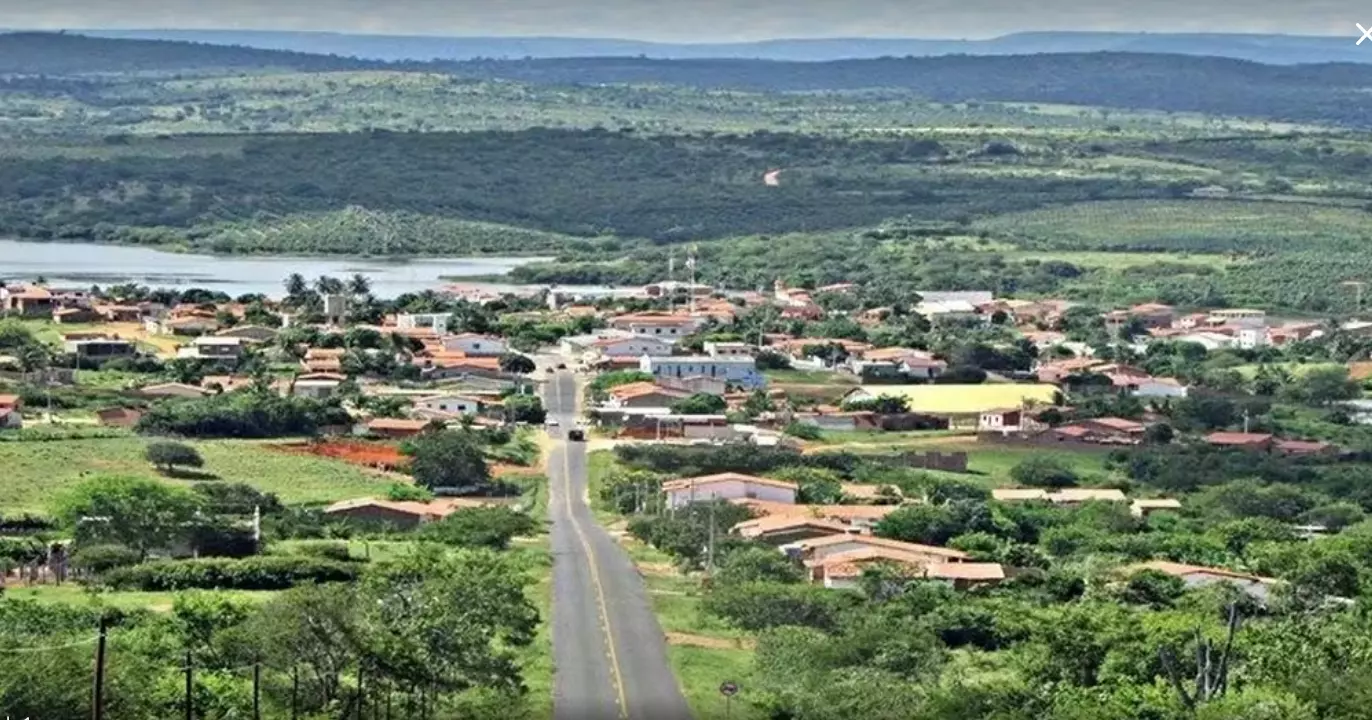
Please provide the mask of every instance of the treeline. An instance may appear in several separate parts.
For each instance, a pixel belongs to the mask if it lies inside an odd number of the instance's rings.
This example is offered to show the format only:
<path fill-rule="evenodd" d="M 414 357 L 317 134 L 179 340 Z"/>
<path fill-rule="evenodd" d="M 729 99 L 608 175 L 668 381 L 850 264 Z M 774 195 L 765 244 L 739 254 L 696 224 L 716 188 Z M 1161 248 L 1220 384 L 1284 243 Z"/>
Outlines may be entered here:
<path fill-rule="evenodd" d="M 1065 53 L 992 57 L 951 56 L 923 58 L 887 58 L 810 63 L 796 63 L 750 60 L 658 60 L 643 58 L 596 58 L 529 60 L 483 60 L 450 64 L 455 71 L 485 77 L 554 84 L 623 84 L 664 83 L 691 86 L 781 92 L 891 88 L 907 90 L 936 101 L 996 100 L 1190 112 L 1372 127 L 1372 109 L 1358 98 L 1372 79 L 1372 67 L 1348 64 L 1273 66 L 1224 58 L 1132 53 Z"/>
<path fill-rule="evenodd" d="M 231 46 L 148 40 L 122 40 L 58 33 L 24 32 L 0 34 L 0 75 L 58 75 L 156 72 L 163 71 L 291 69 L 312 72 L 362 69 L 381 67 L 382 63 L 332 56 Z"/>
<path fill-rule="evenodd" d="M 917 178 L 854 173 L 884 165 L 931 165 L 940 161 L 942 146 L 915 138 L 856 140 L 798 134 L 760 132 L 747 135 L 641 137 L 629 132 L 536 130 L 513 132 L 401 134 L 385 132 L 261 138 L 246 142 L 240 156 L 114 157 L 103 160 L 60 158 L 0 160 L 0 233 L 18 237 L 132 242 L 153 227 L 191 236 L 213 235 L 224 220 L 260 222 L 269 216 L 337 211 L 356 206 L 376 212 L 404 212 L 503 224 L 583 236 L 615 235 L 677 241 L 745 234 L 869 226 L 897 216 L 941 221 L 1084 200 L 1174 196 L 1179 190 L 1146 179 L 1017 177 L 1012 175 L 924 173 Z M 805 166 L 802 178 L 771 188 L 762 181 L 767 170 Z M 1018 150 L 1002 143 L 997 154 L 1012 163 Z M 321 239 L 320 249 L 337 249 Z"/>

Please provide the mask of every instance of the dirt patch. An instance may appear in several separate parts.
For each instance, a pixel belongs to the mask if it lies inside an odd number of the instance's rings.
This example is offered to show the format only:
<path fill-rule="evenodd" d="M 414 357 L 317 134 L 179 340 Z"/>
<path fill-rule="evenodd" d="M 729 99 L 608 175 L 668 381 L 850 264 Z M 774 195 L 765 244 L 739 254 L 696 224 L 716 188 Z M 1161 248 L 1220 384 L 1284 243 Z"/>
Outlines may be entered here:
<path fill-rule="evenodd" d="M 401 469 L 408 464 L 409 458 L 402 454 L 396 444 L 360 442 L 318 442 L 268 445 L 268 447 L 279 452 L 331 458 L 352 464 L 373 469 L 393 471 Z"/>
<path fill-rule="evenodd" d="M 660 577 L 677 577 L 678 575 L 674 566 L 669 563 L 662 563 L 640 562 L 635 564 L 641 575 Z"/>
<path fill-rule="evenodd" d="M 747 638 L 720 638 L 686 633 L 666 632 L 665 637 L 669 645 L 700 647 L 710 649 L 752 649 L 755 645 L 755 641 Z"/>

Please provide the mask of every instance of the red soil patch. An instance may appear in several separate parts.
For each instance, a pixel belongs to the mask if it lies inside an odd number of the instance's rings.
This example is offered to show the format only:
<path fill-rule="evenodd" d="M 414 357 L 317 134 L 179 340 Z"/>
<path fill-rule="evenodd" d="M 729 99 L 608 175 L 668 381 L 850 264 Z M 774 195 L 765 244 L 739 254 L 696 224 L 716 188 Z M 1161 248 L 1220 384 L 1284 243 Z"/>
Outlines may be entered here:
<path fill-rule="evenodd" d="M 397 470 L 408 464 L 409 458 L 401 453 L 398 446 L 386 443 L 334 441 L 307 443 L 272 445 L 273 449 L 288 453 L 326 457 L 365 467 L 386 470 Z"/>

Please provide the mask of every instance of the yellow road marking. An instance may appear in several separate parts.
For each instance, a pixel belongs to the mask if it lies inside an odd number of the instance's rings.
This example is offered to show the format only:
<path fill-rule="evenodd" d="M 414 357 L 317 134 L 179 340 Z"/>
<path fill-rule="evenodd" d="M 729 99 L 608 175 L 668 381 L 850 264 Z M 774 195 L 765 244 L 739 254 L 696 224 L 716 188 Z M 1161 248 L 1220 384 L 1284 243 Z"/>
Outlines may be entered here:
<path fill-rule="evenodd" d="M 596 592 L 598 609 L 601 617 L 602 629 L 606 639 L 620 717 L 628 720 L 628 711 L 621 671 L 616 652 L 614 638 L 606 603 L 604 589 L 599 575 L 597 558 L 589 540 L 574 514 L 571 499 L 570 442 L 564 440 L 561 444 L 563 455 L 564 484 L 563 497 L 569 521 L 582 546 L 588 560 L 593 586 Z"/>

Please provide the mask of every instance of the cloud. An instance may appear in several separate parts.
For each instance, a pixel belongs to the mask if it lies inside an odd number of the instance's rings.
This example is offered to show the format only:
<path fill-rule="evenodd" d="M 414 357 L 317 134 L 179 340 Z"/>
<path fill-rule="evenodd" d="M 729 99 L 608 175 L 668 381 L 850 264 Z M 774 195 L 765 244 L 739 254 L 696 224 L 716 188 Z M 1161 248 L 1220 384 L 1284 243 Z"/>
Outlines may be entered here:
<path fill-rule="evenodd" d="M 1030 3 L 1014 0 L 385 0 L 316 0 L 301 2 L 257 0 L 0 0 L 0 24 L 13 28 L 129 28 L 325 30 L 387 34 L 480 35 L 542 35 L 616 37 L 679 41 L 717 41 L 796 37 L 874 36 L 897 37 L 986 37 L 1026 30 L 1089 30 L 1231 32 L 1267 32 L 1351 35 L 1354 22 L 1372 23 L 1372 11 L 1348 0 L 1306 0 L 1302 2 L 1199 0 L 1040 0 Z"/>

